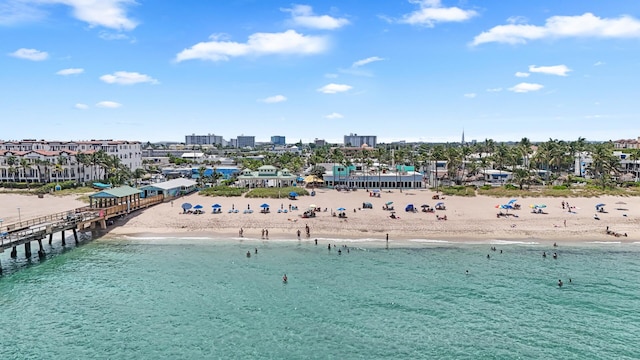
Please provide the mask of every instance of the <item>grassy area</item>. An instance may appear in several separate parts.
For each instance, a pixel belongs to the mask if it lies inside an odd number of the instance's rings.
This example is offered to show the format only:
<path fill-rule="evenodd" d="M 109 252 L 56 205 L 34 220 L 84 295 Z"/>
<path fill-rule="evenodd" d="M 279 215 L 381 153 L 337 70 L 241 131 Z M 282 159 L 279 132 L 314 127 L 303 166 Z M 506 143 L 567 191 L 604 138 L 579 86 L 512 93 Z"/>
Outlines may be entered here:
<path fill-rule="evenodd" d="M 447 187 L 442 187 L 438 190 L 444 195 L 453 196 L 461 196 L 472 197 L 476 196 L 476 192 L 475 187 L 471 186 L 449 186 Z"/>
<path fill-rule="evenodd" d="M 204 189 L 199 192 L 200 195 L 207 196 L 215 196 L 232 197 L 236 197 L 243 196 L 241 195 L 248 190 L 244 188 L 239 188 L 220 185 L 221 186 L 216 186 Z"/>
<path fill-rule="evenodd" d="M 57 196 L 61 196 L 74 195 L 78 194 L 82 195 L 94 193 L 96 192 L 96 190 L 90 187 L 79 187 L 75 188 L 65 189 L 61 190 L 52 192 L 51 195 Z"/>
<path fill-rule="evenodd" d="M 283 188 L 259 188 L 253 189 L 246 194 L 245 197 L 252 198 L 287 198 L 290 192 L 294 192 L 298 194 L 298 196 L 306 196 L 310 194 L 304 189 L 299 187 L 285 187 Z"/>
<path fill-rule="evenodd" d="M 596 197 L 608 195 L 613 196 L 640 196 L 640 192 L 637 187 L 625 188 L 616 187 L 603 189 L 600 187 L 590 185 L 582 187 L 574 187 L 568 188 L 560 186 L 554 187 L 539 187 L 524 190 L 501 187 L 482 187 L 477 190 L 477 194 L 486 196 L 499 197 L 525 198 L 529 197 L 533 198 L 538 197 L 564 197 L 568 198 L 573 197 Z"/>

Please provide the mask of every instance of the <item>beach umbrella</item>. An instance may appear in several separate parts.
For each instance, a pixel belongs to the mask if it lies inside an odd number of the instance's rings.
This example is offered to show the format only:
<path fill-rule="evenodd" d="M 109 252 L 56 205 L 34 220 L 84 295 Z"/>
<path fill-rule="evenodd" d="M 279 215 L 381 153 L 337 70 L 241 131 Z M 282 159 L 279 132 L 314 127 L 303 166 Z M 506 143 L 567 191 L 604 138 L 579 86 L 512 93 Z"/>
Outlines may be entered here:
<path fill-rule="evenodd" d="M 437 207 L 438 206 L 444 205 L 444 202 L 438 202 L 435 206 Z"/>
<path fill-rule="evenodd" d="M 217 204 L 212 205 L 212 208 L 218 209 L 216 208 L 221 208 L 221 205 L 216 203 Z"/>
<path fill-rule="evenodd" d="M 427 208 L 430 206 L 427 204 L 422 204 L 421 207 L 423 208 Z"/>
<path fill-rule="evenodd" d="M 346 209 L 342 207 L 338 208 L 337 207 L 337 211 L 345 211 Z"/>
<path fill-rule="evenodd" d="M 512 204 L 516 202 L 518 200 L 516 199 L 511 199 L 508 203 L 508 204 Z"/>
<path fill-rule="evenodd" d="M 262 208 L 268 208 L 269 206 L 269 204 L 263 203 L 263 204 L 259 206 Z"/>
<path fill-rule="evenodd" d="M 374 193 L 378 193 L 381 191 L 379 189 L 375 189 L 371 191 Z"/>
<path fill-rule="evenodd" d="M 199 205 L 196 205 L 192 208 L 197 209 L 202 209 L 203 207 L 204 206 L 197 204 Z"/>
<path fill-rule="evenodd" d="M 386 205 L 389 205 L 393 204 L 393 201 L 390 201 L 386 202 Z"/>
<path fill-rule="evenodd" d="M 309 208 L 315 209 L 317 206 L 318 205 L 312 204 L 308 206 L 310 207 Z"/>
<path fill-rule="evenodd" d="M 289 196 L 294 197 L 298 196 L 299 195 L 295 192 L 291 192 L 290 191 Z"/>
<path fill-rule="evenodd" d="M 596 204 L 595 208 L 596 207 L 597 208 L 603 207 L 607 204 L 602 203 Z"/>
<path fill-rule="evenodd" d="M 192 205 L 189 203 L 184 203 L 180 206 L 185 210 L 187 210 L 192 208 Z"/>

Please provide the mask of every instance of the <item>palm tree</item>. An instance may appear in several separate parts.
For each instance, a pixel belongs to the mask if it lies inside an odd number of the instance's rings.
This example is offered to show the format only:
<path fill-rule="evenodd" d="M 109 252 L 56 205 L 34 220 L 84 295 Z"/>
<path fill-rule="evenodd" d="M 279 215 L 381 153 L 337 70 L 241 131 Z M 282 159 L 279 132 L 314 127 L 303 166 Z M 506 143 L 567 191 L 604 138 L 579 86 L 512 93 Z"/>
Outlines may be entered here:
<path fill-rule="evenodd" d="M 28 159 L 22 158 L 19 163 L 21 170 L 22 168 L 22 173 L 25 182 L 29 182 L 27 180 L 27 170 L 31 168 L 31 165 Z"/>
<path fill-rule="evenodd" d="M 603 143 L 594 145 L 592 156 L 593 161 L 592 165 L 596 176 L 600 178 L 602 188 L 604 191 L 612 173 L 617 173 L 620 162 L 619 158 L 612 155 L 613 145 L 610 141 Z"/>

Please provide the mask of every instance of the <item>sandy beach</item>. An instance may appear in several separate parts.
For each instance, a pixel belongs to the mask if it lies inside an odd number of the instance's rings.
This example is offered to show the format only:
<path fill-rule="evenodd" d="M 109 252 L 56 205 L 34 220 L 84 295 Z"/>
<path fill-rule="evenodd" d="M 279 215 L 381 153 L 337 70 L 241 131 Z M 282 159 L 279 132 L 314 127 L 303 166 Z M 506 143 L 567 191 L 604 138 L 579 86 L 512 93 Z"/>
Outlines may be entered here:
<path fill-rule="evenodd" d="M 160 235 L 164 236 L 237 237 L 239 229 L 243 228 L 245 238 L 261 238 L 262 229 L 268 229 L 270 239 L 296 239 L 298 229 L 305 239 L 305 225 L 309 226 L 312 238 L 327 238 L 384 240 L 387 233 L 392 241 L 409 240 L 485 241 L 490 240 L 589 242 L 594 241 L 631 242 L 640 241 L 640 198 L 625 197 L 573 198 L 521 198 L 516 202 L 521 205 L 521 210 L 508 210 L 509 216 L 497 217 L 497 205 L 506 203 L 510 200 L 482 196 L 472 197 L 446 197 L 442 200 L 433 200 L 434 192 L 429 190 L 383 191 L 380 197 L 370 197 L 367 191 L 343 192 L 326 189 L 316 189 L 316 196 L 302 196 L 298 200 L 207 197 L 194 194 L 146 209 L 116 221 L 115 225 L 108 228 L 108 237 Z M 86 206 L 74 196 L 55 197 L 48 195 L 41 199 L 35 196 L 0 194 L 3 207 L 1 217 L 5 224 L 18 220 L 18 207 L 22 220 L 37 216 Z M 183 214 L 181 203 L 202 204 L 205 214 Z M 447 208 L 430 214 L 420 211 L 421 204 L 433 206 L 441 201 Z M 310 205 L 315 205 L 322 209 L 315 218 L 304 219 L 300 216 Z M 392 201 L 397 219 L 390 218 L 390 211 L 383 210 L 383 204 Z M 544 214 L 532 213 L 531 204 L 545 204 Z M 345 208 L 346 220 L 330 215 L 341 207 Z M 270 204 L 270 214 L 260 213 L 260 206 L 264 203 Z M 211 206 L 216 203 L 222 205 L 222 213 L 213 214 Z M 601 203 L 606 204 L 604 213 L 596 212 L 595 205 Z M 405 212 L 406 204 L 413 204 L 419 212 Z M 562 208 L 562 200 L 569 202 L 572 212 Z M 363 202 L 372 202 L 373 209 L 362 209 Z M 606 233 L 607 228 L 622 235 L 618 237 Z M 254 211 L 250 215 L 242 212 L 249 207 Z M 299 210 L 288 211 L 289 205 L 297 206 Z M 239 213 L 227 213 L 233 206 Z M 277 213 L 282 208 L 289 212 Z M 446 215 L 447 220 L 436 219 Z M 593 219 L 597 213 L 600 220 Z"/>

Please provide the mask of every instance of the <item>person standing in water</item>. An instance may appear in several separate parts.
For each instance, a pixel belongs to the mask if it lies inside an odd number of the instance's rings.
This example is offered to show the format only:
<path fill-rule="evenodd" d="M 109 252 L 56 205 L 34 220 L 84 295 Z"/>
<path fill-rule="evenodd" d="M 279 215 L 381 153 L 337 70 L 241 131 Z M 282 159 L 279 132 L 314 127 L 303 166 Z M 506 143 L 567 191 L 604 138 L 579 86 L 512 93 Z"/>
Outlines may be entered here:
<path fill-rule="evenodd" d="M 562 287 L 563 285 L 563 283 L 561 279 L 559 279 L 558 282 L 558 287 Z"/>
<path fill-rule="evenodd" d="M 287 283 L 288 282 L 288 278 L 286 274 L 286 272 L 283 276 L 282 281 L 283 279 L 283 283 Z"/>

